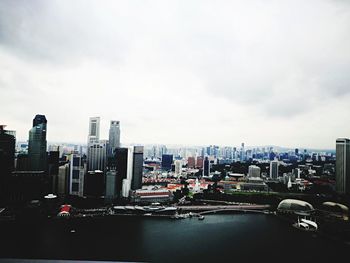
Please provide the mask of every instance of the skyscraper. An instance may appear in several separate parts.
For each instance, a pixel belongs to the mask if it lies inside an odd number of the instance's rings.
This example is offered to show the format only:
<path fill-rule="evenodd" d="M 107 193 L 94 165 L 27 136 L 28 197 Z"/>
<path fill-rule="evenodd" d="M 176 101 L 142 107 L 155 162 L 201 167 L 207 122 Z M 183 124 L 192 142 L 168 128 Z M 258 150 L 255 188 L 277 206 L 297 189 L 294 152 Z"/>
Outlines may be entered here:
<path fill-rule="evenodd" d="M 275 179 L 279 178 L 278 177 L 278 170 L 279 162 L 276 160 L 272 161 L 270 163 L 270 178 Z"/>
<path fill-rule="evenodd" d="M 116 148 L 115 152 L 116 164 L 116 170 L 117 174 L 116 187 L 118 196 L 121 197 L 119 196 L 127 197 L 130 189 L 133 175 L 133 150 L 132 146 L 127 148 Z"/>
<path fill-rule="evenodd" d="M 350 194 L 350 140 L 346 138 L 340 138 L 336 140 L 336 189 L 337 193 L 342 194 Z"/>
<path fill-rule="evenodd" d="M 204 168 L 203 171 L 203 176 L 209 176 L 210 174 L 210 162 L 208 158 L 209 157 L 205 157 L 205 159 L 203 163 Z"/>
<path fill-rule="evenodd" d="M 83 161 L 80 155 L 74 154 L 72 155 L 71 156 L 70 163 L 69 190 L 69 194 L 73 195 L 82 196 L 83 196 L 84 184 L 84 176 L 85 172 L 84 165 Z"/>
<path fill-rule="evenodd" d="M 47 147 L 46 135 L 47 131 L 47 121 L 45 115 L 36 115 L 33 121 L 33 126 L 29 133 L 29 143 L 28 148 L 29 164 L 31 171 L 45 171 L 46 169 L 47 151 L 46 153 Z"/>
<path fill-rule="evenodd" d="M 87 161 L 87 170 L 90 171 L 98 170 L 105 171 L 106 167 L 107 142 L 102 140 L 98 141 L 92 142 L 88 144 Z"/>
<path fill-rule="evenodd" d="M 120 146 L 120 122 L 118 121 L 113 120 L 110 122 L 109 137 L 109 145 L 108 154 L 109 156 L 112 155 L 115 148 L 119 148 Z"/>
<path fill-rule="evenodd" d="M 162 169 L 165 170 L 171 170 L 171 166 L 173 161 L 173 155 L 171 154 L 163 154 L 162 157 Z"/>
<path fill-rule="evenodd" d="M 3 128 L 6 127 L 1 125 L 0 128 L 0 181 L 2 177 L 10 175 L 11 171 L 13 171 L 14 167 L 15 151 L 15 132 L 11 131 L 8 131 Z"/>
<path fill-rule="evenodd" d="M 142 146 L 134 146 L 133 153 L 133 173 L 131 185 L 131 189 L 134 190 L 141 189 L 142 187 L 143 166 L 143 153 L 144 147 Z"/>
<path fill-rule="evenodd" d="M 88 139 L 88 143 L 98 142 L 100 137 L 100 117 L 90 117 L 89 122 L 89 130 Z"/>

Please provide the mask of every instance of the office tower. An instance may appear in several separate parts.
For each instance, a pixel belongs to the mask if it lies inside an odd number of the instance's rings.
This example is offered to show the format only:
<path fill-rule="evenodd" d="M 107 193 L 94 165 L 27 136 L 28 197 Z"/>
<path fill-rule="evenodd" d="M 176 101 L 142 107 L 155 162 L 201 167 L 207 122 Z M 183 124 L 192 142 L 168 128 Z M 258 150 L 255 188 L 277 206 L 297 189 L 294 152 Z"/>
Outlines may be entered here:
<path fill-rule="evenodd" d="M 68 196 L 69 190 L 68 185 L 70 172 L 69 165 L 67 162 L 65 165 L 59 166 L 58 173 L 57 191 L 57 195 L 60 197 L 65 197 L 67 194 Z"/>
<path fill-rule="evenodd" d="M 48 155 L 48 192 L 53 193 L 57 193 L 57 182 L 58 178 L 59 162 L 59 151 L 50 151 Z"/>
<path fill-rule="evenodd" d="M 165 170 L 169 170 L 167 171 L 171 170 L 171 166 L 173 161 L 173 155 L 171 154 L 163 154 L 162 157 L 162 169 Z"/>
<path fill-rule="evenodd" d="M 109 143 L 108 156 L 112 156 L 115 148 L 119 148 L 120 146 L 120 123 L 121 122 L 112 120 L 110 123 L 109 136 Z"/>
<path fill-rule="evenodd" d="M 241 145 L 240 160 L 241 162 L 245 161 L 245 146 L 243 142 Z"/>
<path fill-rule="evenodd" d="M 115 153 L 116 163 L 117 181 L 116 179 L 117 187 L 117 192 L 118 196 L 128 197 L 129 191 L 131 187 L 131 183 L 133 175 L 133 150 L 132 146 L 127 148 L 116 148 Z"/>
<path fill-rule="evenodd" d="M 107 141 L 102 141 L 102 140 L 98 142 L 93 142 L 88 144 L 87 163 L 87 170 L 90 171 L 98 170 L 105 171 L 106 169 L 106 165 L 107 145 Z"/>
<path fill-rule="evenodd" d="M 175 175 L 177 176 L 181 175 L 182 169 L 182 161 L 180 160 L 175 160 Z"/>
<path fill-rule="evenodd" d="M 340 194 L 350 194 L 350 140 L 346 138 L 338 138 L 336 141 L 336 192 Z"/>
<path fill-rule="evenodd" d="M 105 195 L 106 199 L 110 199 L 111 200 L 117 197 L 116 180 L 116 178 L 117 174 L 115 170 L 111 170 L 106 172 L 106 188 Z"/>
<path fill-rule="evenodd" d="M 100 117 L 90 117 L 89 122 L 89 129 L 88 140 L 88 144 L 91 143 L 98 142 L 100 137 Z"/>
<path fill-rule="evenodd" d="M 198 156 L 196 162 L 196 167 L 199 168 L 203 168 L 203 161 L 204 161 L 202 156 Z"/>
<path fill-rule="evenodd" d="M 279 178 L 278 177 L 278 172 L 279 174 L 278 170 L 279 162 L 276 160 L 272 161 L 270 163 L 270 178 L 275 179 Z"/>
<path fill-rule="evenodd" d="M 141 189 L 142 187 L 143 166 L 143 157 L 144 147 L 142 146 L 134 146 L 133 151 L 133 172 L 131 184 L 131 189 L 134 190 Z"/>
<path fill-rule="evenodd" d="M 33 126 L 29 133 L 29 140 L 28 151 L 30 170 L 35 171 L 46 171 L 47 149 L 46 132 L 47 134 L 47 121 L 45 115 L 36 115 L 33 121 Z"/>
<path fill-rule="evenodd" d="M 84 166 L 84 162 L 81 156 L 76 154 L 73 154 L 69 157 L 71 157 L 70 162 L 70 170 L 69 175 L 70 173 L 69 180 L 69 194 L 72 195 L 83 196 L 84 192 L 84 177 L 85 171 Z"/>
<path fill-rule="evenodd" d="M 299 149 L 297 147 L 295 150 L 295 155 L 298 156 L 299 154 Z"/>
<path fill-rule="evenodd" d="M 84 179 L 84 196 L 98 198 L 104 195 L 105 191 L 105 181 L 104 174 L 102 171 L 96 170 L 94 171 L 88 171 Z"/>
<path fill-rule="evenodd" d="M 203 172 L 203 176 L 209 176 L 210 174 L 210 162 L 208 158 L 209 157 L 205 157 L 205 159 L 203 163 L 204 163 L 203 165 L 204 167 Z"/>
<path fill-rule="evenodd" d="M 0 125 L 0 179 L 6 176 L 9 176 L 12 171 L 14 170 L 15 156 L 15 143 L 16 145 L 15 132 L 13 131 L 9 131 L 4 129 L 5 125 Z"/>
<path fill-rule="evenodd" d="M 195 157 L 188 157 L 187 162 L 187 167 L 190 168 L 195 168 L 196 164 L 195 166 L 196 163 L 195 162 Z"/>
<path fill-rule="evenodd" d="M 260 167 L 259 167 L 255 165 L 250 165 L 248 168 L 248 176 L 251 177 L 260 177 L 261 171 Z"/>

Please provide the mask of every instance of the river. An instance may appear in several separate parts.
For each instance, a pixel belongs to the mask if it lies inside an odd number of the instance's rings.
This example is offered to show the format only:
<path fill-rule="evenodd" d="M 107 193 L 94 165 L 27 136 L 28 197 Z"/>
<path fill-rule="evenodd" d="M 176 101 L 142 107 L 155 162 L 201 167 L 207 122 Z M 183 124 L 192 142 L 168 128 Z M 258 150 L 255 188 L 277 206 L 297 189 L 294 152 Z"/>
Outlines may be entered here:
<path fill-rule="evenodd" d="M 14 226 L 0 225 L 0 258 L 68 259 L 95 260 L 134 261 L 167 262 L 239 262 L 236 260 L 254 260 L 276 262 L 310 262 L 321 261 L 334 262 L 346 254 L 348 258 L 349 245 L 327 239 L 312 233 L 299 231 L 273 215 L 259 214 L 227 214 L 225 215 L 207 215 L 203 221 L 193 218 L 174 220 L 158 218 L 124 217 L 115 217 L 111 219 L 100 219 L 63 220 L 55 223 L 49 222 L 36 225 L 18 224 Z"/>

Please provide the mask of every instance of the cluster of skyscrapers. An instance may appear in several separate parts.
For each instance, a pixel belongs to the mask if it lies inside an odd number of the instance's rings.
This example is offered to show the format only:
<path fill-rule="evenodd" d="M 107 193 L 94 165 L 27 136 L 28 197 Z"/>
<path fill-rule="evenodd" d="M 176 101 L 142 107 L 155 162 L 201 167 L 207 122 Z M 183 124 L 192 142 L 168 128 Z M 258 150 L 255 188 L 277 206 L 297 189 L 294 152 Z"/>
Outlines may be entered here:
<path fill-rule="evenodd" d="M 100 117 L 90 118 L 86 155 L 80 151 L 76 150 L 62 156 L 59 151 L 59 147 L 47 151 L 47 118 L 43 115 L 36 115 L 29 133 L 28 152 L 15 152 L 16 140 L 14 131 L 5 130 L 5 126 L 0 126 L 0 191 L 1 199 L 12 201 L 22 201 L 41 198 L 50 192 L 63 197 L 68 195 L 115 198 L 129 196 L 130 190 L 142 189 L 143 159 L 143 146 L 121 147 L 120 138 L 120 122 L 114 120 L 110 122 L 109 139 L 105 140 L 100 140 Z"/>

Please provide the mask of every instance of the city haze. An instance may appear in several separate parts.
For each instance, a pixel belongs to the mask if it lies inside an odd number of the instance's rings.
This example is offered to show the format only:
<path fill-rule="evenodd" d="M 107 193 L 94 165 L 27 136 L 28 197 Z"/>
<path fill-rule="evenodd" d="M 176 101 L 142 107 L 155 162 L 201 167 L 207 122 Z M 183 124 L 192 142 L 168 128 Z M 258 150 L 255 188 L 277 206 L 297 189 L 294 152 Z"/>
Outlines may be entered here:
<path fill-rule="evenodd" d="M 151 143 L 205 145 L 239 145 L 242 141 L 249 145 L 279 145 L 290 147 L 323 148 L 333 149 L 337 137 L 349 137 L 350 131 L 350 48 L 350 4 L 345 1 L 310 1 L 170 1 L 0 1 L 0 100 L 1 124 L 8 124 L 8 129 L 17 131 L 17 140 L 27 140 L 33 116 L 44 113 L 48 121 L 47 141 L 72 142 L 87 142 L 89 117 L 101 116 L 101 138 L 108 138 L 109 120 L 119 120 L 121 124 L 121 143 Z"/>

